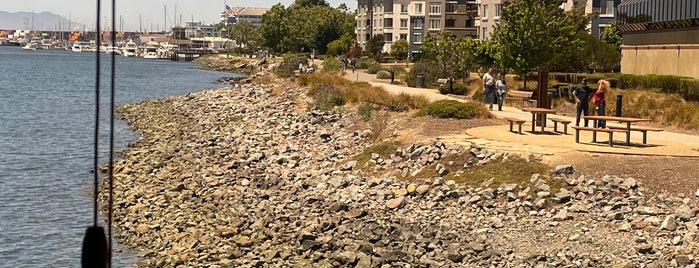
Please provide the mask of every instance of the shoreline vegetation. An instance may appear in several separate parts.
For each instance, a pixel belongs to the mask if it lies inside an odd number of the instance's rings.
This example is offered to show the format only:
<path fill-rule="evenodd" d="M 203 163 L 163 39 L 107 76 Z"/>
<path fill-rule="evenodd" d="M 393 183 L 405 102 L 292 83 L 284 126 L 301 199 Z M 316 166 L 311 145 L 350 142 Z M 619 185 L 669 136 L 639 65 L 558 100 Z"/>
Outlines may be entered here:
<path fill-rule="evenodd" d="M 572 166 L 549 167 L 541 164 L 539 156 L 507 154 L 473 146 L 396 139 L 401 121 L 385 113 L 373 113 L 388 134 L 378 136 L 370 121 L 361 120 L 363 112 L 348 108 L 316 110 L 309 89 L 269 75 L 275 63 L 266 63 L 250 78 L 233 86 L 120 106 L 118 113 L 140 137 L 122 153 L 123 158 L 115 162 L 114 223 L 119 242 L 137 250 L 140 267 L 340 267 L 447 266 L 486 267 L 523 266 L 617 267 L 638 266 L 673 267 L 695 264 L 698 212 L 696 199 L 682 196 L 650 196 L 636 179 L 607 176 L 594 178 L 572 173 Z M 474 179 L 468 174 L 482 174 Z"/>

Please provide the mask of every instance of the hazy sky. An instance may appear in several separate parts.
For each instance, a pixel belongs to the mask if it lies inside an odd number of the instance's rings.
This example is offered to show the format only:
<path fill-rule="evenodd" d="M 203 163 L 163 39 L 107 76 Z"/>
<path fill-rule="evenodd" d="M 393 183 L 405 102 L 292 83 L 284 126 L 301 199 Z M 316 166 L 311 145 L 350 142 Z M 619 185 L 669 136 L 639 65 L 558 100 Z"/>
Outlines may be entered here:
<path fill-rule="evenodd" d="M 165 9 L 167 9 L 167 23 L 169 29 L 175 21 L 175 11 L 178 20 L 187 21 L 201 21 L 208 24 L 218 22 L 219 15 L 225 4 L 230 6 L 269 7 L 279 3 L 287 7 L 295 0 L 162 0 L 116 0 L 117 27 L 119 27 L 119 15 L 123 20 L 123 29 L 127 31 L 138 30 L 139 24 L 139 14 L 142 27 L 149 30 L 152 26 L 153 30 L 162 29 L 165 23 Z M 94 26 L 96 5 L 96 0 L 2 0 L 0 10 L 12 12 L 22 11 L 39 13 L 46 11 L 52 12 L 65 17 L 70 17 L 73 21 Z M 344 1 L 340 0 L 326 0 L 332 7 L 336 7 L 342 3 L 346 4 L 351 11 L 357 8 L 357 0 Z M 102 0 L 102 7 L 103 18 L 110 19 L 111 9 L 111 0 Z"/>

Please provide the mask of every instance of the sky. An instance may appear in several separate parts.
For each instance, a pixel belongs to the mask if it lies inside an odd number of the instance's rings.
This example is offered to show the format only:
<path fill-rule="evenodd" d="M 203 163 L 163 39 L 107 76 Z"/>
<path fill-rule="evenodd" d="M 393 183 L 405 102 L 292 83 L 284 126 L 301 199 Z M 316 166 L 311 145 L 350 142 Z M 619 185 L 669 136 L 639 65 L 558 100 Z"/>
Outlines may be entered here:
<path fill-rule="evenodd" d="M 120 25 L 124 31 L 137 31 L 140 25 L 146 30 L 162 30 L 165 24 L 170 28 L 175 22 L 175 17 L 183 23 L 189 21 L 200 21 L 206 24 L 218 22 L 219 16 L 226 4 L 232 7 L 264 7 L 268 8 L 278 3 L 287 7 L 292 4 L 295 0 L 116 0 L 117 29 L 121 20 L 124 23 Z M 2 0 L 0 11 L 17 12 L 23 11 L 40 13 L 46 11 L 54 13 L 70 19 L 75 22 L 88 25 L 87 27 L 94 27 L 96 4 L 97 0 Z M 102 20 L 109 20 L 108 24 L 111 24 L 111 0 L 102 0 Z M 326 0 L 332 7 L 336 7 L 342 3 L 346 4 L 350 10 L 355 10 L 357 6 L 357 0 Z M 167 10 L 167 21 L 166 23 L 165 10 Z"/>

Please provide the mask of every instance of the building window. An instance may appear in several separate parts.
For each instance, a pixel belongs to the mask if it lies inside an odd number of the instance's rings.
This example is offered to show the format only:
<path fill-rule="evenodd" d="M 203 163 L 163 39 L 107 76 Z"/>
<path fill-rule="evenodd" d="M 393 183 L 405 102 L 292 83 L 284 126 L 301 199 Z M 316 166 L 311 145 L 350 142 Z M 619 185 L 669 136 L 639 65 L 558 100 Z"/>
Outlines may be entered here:
<path fill-rule="evenodd" d="M 441 4 L 439 3 L 430 3 L 430 7 L 429 14 L 441 14 Z"/>
<path fill-rule="evenodd" d="M 392 33 L 384 33 L 384 38 L 385 42 L 390 43 L 393 41 L 393 37 Z"/>
<path fill-rule="evenodd" d="M 408 23 L 407 19 L 401 19 L 400 22 L 400 27 L 402 28 L 406 28 L 408 27 Z"/>
<path fill-rule="evenodd" d="M 475 20 L 466 20 L 465 23 L 464 27 L 467 28 L 471 28 L 475 27 Z"/>
<path fill-rule="evenodd" d="M 405 13 L 409 12 L 408 11 L 408 5 L 404 4 L 401 4 L 400 8 L 400 12 Z"/>
<path fill-rule="evenodd" d="M 615 12 L 614 5 L 614 1 L 612 0 L 606 0 L 608 1 L 603 1 L 601 6 L 600 15 L 605 16 L 614 16 Z"/>
<path fill-rule="evenodd" d="M 494 16 L 497 18 L 498 17 L 500 17 L 500 11 L 501 5 L 499 4 L 494 4 L 495 14 Z"/>
<path fill-rule="evenodd" d="M 393 19 L 391 18 L 386 18 L 383 23 L 384 25 L 384 27 L 393 27 Z"/>
<path fill-rule="evenodd" d="M 416 3 L 415 6 L 415 12 L 418 13 L 422 13 L 422 4 L 420 3 Z"/>
<path fill-rule="evenodd" d="M 422 29 L 423 27 L 423 21 L 420 19 L 416 19 L 414 25 L 414 29 Z"/>
<path fill-rule="evenodd" d="M 414 34 L 413 37 L 413 43 L 416 44 L 421 44 L 423 41 L 423 36 L 420 34 Z"/>
<path fill-rule="evenodd" d="M 453 19 L 446 19 L 445 22 L 445 28 L 448 27 L 455 27 L 455 20 Z"/>
<path fill-rule="evenodd" d="M 487 32 L 487 27 L 483 27 L 482 30 L 482 34 L 481 39 L 487 39 L 487 35 L 488 31 Z"/>
<path fill-rule="evenodd" d="M 458 8 L 456 4 L 447 4 L 446 8 L 447 10 L 447 12 L 458 12 Z"/>
<path fill-rule="evenodd" d="M 483 12 L 481 16 L 483 20 L 487 20 L 488 16 L 488 6 L 489 5 L 485 4 L 483 6 Z"/>
<path fill-rule="evenodd" d="M 400 34 L 399 37 L 400 39 L 407 40 L 407 34 Z"/>
<path fill-rule="evenodd" d="M 438 19 L 432 19 L 428 22 L 430 23 L 429 28 L 430 29 L 437 29 L 437 30 L 441 28 L 441 21 Z"/>

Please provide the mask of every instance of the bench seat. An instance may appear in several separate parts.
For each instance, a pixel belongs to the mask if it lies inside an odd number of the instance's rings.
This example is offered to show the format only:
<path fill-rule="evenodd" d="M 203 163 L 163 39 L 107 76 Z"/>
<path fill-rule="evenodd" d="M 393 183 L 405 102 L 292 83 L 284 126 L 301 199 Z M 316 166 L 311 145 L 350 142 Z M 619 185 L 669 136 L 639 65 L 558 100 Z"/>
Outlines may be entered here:
<path fill-rule="evenodd" d="M 536 100 L 532 100 L 531 98 L 534 92 L 530 91 L 522 91 L 512 90 L 506 92 L 505 100 L 510 102 L 510 106 L 512 106 L 512 101 L 516 100 L 521 101 L 523 106 L 528 103 L 528 106 L 533 107 Z"/>
<path fill-rule="evenodd" d="M 516 118 L 505 117 L 504 119 L 508 121 L 509 122 L 510 132 L 514 132 L 513 129 L 513 124 L 518 124 L 518 129 L 517 133 L 522 134 L 522 125 L 527 121 L 525 120 L 524 120 Z"/>
<path fill-rule="evenodd" d="M 651 127 L 636 126 L 632 126 L 630 131 L 637 131 L 642 132 L 643 138 L 643 144 L 647 144 L 647 132 L 649 131 L 658 132 L 663 131 L 663 129 Z M 627 128 L 624 126 L 606 126 L 610 129 L 617 129 L 621 130 L 626 131 Z"/>
<path fill-rule="evenodd" d="M 575 137 L 576 143 L 579 143 L 579 132 L 582 131 L 591 131 L 593 134 L 593 138 L 592 142 L 597 142 L 596 137 L 596 133 L 599 132 L 604 132 L 609 134 L 609 139 L 608 143 L 610 147 L 614 145 L 612 144 L 613 138 L 613 133 L 618 132 L 627 132 L 624 130 L 618 129 L 604 128 L 582 127 L 576 126 L 571 127 L 576 130 L 575 131 Z"/>
<path fill-rule="evenodd" d="M 557 129 L 557 124 L 560 123 L 564 125 L 564 129 L 563 133 L 567 135 L 567 125 L 572 122 L 569 120 L 564 119 L 560 118 L 549 118 L 553 123 L 554 121 L 554 132 L 558 132 Z"/>

